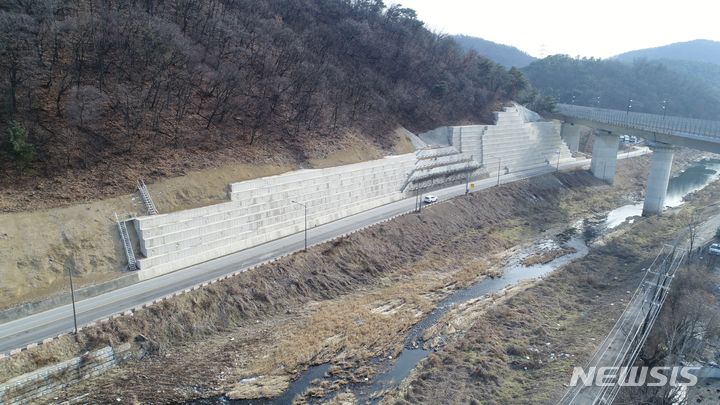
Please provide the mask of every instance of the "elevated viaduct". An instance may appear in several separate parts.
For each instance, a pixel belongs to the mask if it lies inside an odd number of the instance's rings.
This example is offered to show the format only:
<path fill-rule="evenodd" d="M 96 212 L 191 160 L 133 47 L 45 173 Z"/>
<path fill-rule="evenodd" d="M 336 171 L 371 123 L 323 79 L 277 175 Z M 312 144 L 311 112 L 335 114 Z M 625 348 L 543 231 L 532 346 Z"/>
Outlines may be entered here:
<path fill-rule="evenodd" d="M 671 116 L 587 107 L 559 103 L 555 117 L 562 121 L 562 136 L 572 152 L 578 151 L 580 130 L 582 126 L 593 128 L 595 137 L 592 152 L 591 171 L 596 177 L 612 183 L 614 179 L 619 141 L 619 135 L 632 135 L 646 139 L 653 151 L 643 210 L 643 215 L 661 214 L 664 206 L 671 170 L 674 148 L 680 146 L 720 154 L 720 121 L 710 121 Z"/>

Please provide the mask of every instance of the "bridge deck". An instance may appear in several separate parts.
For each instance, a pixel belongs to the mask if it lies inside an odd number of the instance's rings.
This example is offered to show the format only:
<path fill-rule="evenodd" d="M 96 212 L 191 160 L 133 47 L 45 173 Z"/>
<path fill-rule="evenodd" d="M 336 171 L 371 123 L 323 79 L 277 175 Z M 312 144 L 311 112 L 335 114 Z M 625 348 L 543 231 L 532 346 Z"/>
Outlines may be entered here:
<path fill-rule="evenodd" d="M 699 137 L 714 138 L 720 143 L 720 121 L 713 121 L 662 115 L 588 107 L 564 104 L 557 104 L 557 113 L 562 116 L 610 125 L 615 127 L 683 137 L 695 138 Z"/>

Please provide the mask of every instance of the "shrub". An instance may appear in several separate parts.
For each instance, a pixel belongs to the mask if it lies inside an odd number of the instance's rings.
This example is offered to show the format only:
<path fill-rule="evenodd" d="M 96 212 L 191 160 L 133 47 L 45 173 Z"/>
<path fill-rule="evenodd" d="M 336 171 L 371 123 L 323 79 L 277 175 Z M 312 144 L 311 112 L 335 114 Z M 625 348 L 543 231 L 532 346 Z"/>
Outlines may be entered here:
<path fill-rule="evenodd" d="M 14 121 L 12 121 L 8 130 L 8 136 L 7 143 L 9 152 L 12 157 L 21 168 L 25 168 L 35 157 L 35 149 L 33 145 L 27 142 L 27 131 L 22 125 Z"/>

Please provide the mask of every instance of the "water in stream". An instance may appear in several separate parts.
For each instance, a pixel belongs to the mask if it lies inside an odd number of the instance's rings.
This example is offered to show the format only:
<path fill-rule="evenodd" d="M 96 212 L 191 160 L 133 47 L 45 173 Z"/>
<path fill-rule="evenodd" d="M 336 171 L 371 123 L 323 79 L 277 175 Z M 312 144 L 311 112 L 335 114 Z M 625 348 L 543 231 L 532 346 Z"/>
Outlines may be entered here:
<path fill-rule="evenodd" d="M 580 231 L 562 246 L 574 248 L 577 252 L 556 258 L 548 263 L 526 267 L 521 264 L 521 260 L 528 255 L 528 251 L 523 251 L 509 259 L 502 272 L 502 277 L 484 279 L 465 289 L 457 291 L 443 300 L 419 322 L 410 329 L 405 340 L 405 347 L 399 356 L 395 359 L 390 358 L 376 359 L 371 362 L 378 370 L 377 374 L 364 383 L 354 383 L 344 387 L 342 391 L 351 391 L 355 396 L 357 403 L 377 403 L 380 398 L 379 393 L 398 386 L 420 362 L 432 352 L 425 347 L 422 337 L 425 331 L 436 324 L 450 310 L 460 304 L 486 296 L 526 280 L 542 277 L 563 266 L 587 254 L 588 250 L 582 237 L 583 232 Z M 669 184 L 666 205 L 672 207 L 681 205 L 685 196 L 706 186 L 720 177 L 720 160 L 712 159 L 705 159 L 691 165 L 685 170 L 671 179 Z M 235 401 L 220 397 L 196 401 L 195 404 L 287 404 L 313 386 L 313 381 L 324 378 L 328 380 L 329 363 L 311 367 L 299 376 L 280 397 L 272 399 L 239 400 Z M 643 203 L 639 203 L 620 207 L 610 212 L 605 223 L 606 229 L 611 229 L 621 224 L 631 217 L 641 215 Z M 553 248 L 554 241 L 545 241 L 534 246 L 533 250 Z M 327 400 L 337 393 L 330 393 L 323 400 Z"/>
<path fill-rule="evenodd" d="M 665 204 L 668 207 L 676 207 L 681 205 L 685 196 L 701 189 L 720 178 L 720 160 L 716 159 L 704 159 L 690 165 L 687 169 L 670 179 Z M 605 223 L 607 228 L 611 229 L 616 227 L 623 223 L 629 218 L 642 215 L 643 202 L 622 206 L 610 212 Z"/>
<path fill-rule="evenodd" d="M 511 257 L 503 268 L 501 277 L 484 279 L 466 288 L 455 292 L 437 304 L 434 310 L 413 326 L 406 336 L 404 349 L 396 359 L 376 359 L 372 362 L 379 372 L 365 383 L 355 383 L 343 388 L 343 392 L 349 390 L 355 395 L 357 403 L 377 403 L 380 398 L 376 395 L 387 389 L 396 387 L 431 351 L 423 347 L 422 335 L 429 328 L 435 325 L 446 313 L 459 304 L 483 297 L 530 279 L 540 278 L 588 253 L 588 249 L 582 236 L 583 232 L 579 229 L 567 242 L 563 243 L 561 247 L 574 248 L 575 252 L 557 258 L 547 263 L 525 267 L 521 262 L 529 253 L 544 249 L 555 249 L 560 247 L 554 240 L 545 240 Z M 292 383 L 282 396 L 272 399 L 238 400 L 234 401 L 223 397 L 195 401 L 194 404 L 240 404 L 244 405 L 255 404 L 289 404 L 296 395 L 301 395 L 312 386 L 312 380 L 325 377 L 329 367 L 328 363 L 311 367 Z M 326 400 L 337 393 L 330 393 Z"/>

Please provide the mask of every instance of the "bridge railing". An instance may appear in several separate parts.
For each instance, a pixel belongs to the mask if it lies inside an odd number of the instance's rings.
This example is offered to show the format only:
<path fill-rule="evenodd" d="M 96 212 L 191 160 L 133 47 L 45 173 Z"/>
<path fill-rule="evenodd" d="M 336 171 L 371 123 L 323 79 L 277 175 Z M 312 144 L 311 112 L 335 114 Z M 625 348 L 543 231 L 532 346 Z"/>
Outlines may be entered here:
<path fill-rule="evenodd" d="M 720 121 L 713 121 L 643 113 L 587 107 L 564 104 L 557 104 L 558 113 L 565 116 L 603 123 L 623 128 L 641 130 L 672 135 L 698 136 L 720 138 Z"/>

